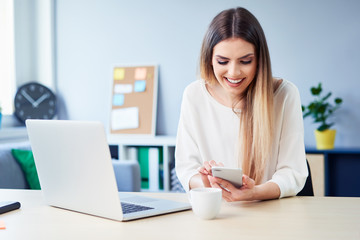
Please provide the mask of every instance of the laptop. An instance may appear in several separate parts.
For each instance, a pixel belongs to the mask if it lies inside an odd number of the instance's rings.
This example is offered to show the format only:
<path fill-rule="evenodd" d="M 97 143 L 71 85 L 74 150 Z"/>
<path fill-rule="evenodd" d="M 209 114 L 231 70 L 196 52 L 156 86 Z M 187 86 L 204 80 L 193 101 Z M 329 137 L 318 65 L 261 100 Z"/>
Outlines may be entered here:
<path fill-rule="evenodd" d="M 27 130 L 43 195 L 47 204 L 51 206 L 120 221 L 125 221 L 190 209 L 191 205 L 187 203 L 140 196 L 135 194 L 118 192 L 116 181 L 109 149 L 103 124 L 99 122 L 92 122 L 61 120 L 34 120 L 28 119 L 26 123 Z"/>

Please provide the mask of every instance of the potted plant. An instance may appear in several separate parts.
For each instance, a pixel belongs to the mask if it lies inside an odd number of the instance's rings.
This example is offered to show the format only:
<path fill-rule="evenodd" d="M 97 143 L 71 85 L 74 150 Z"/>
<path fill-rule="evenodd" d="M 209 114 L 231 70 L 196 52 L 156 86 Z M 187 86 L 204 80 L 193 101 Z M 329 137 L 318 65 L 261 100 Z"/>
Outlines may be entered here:
<path fill-rule="evenodd" d="M 329 118 L 333 115 L 334 111 L 338 109 L 343 101 L 341 98 L 335 98 L 333 104 L 330 103 L 331 92 L 324 95 L 321 94 L 323 89 L 320 82 L 317 87 L 311 87 L 311 93 L 315 99 L 306 106 L 302 105 L 303 117 L 305 118 L 311 116 L 316 124 L 319 124 L 319 126 L 315 131 L 316 145 L 319 150 L 329 149 L 333 149 L 335 140 L 336 130 L 334 129 L 330 129 L 334 124 L 334 122 L 330 122 Z"/>

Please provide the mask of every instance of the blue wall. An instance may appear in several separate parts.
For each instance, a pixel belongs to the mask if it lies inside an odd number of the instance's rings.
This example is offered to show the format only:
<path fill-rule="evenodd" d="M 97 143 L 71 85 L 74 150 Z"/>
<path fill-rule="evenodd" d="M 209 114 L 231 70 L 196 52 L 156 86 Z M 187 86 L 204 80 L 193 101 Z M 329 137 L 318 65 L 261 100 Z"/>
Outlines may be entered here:
<path fill-rule="evenodd" d="M 197 67 L 201 42 L 207 27 L 213 17 L 220 11 L 231 7 L 242 6 L 248 8 L 258 18 L 264 29 L 271 53 L 274 75 L 294 82 L 298 86 L 304 105 L 311 100 L 309 88 L 321 81 L 325 89 L 344 99 L 343 107 L 335 114 L 337 132 L 336 147 L 360 147 L 360 111 L 357 107 L 360 103 L 359 91 L 360 87 L 360 78 L 357 71 L 360 67 L 360 1 L 354 0 L 308 0 L 298 1 L 276 0 L 233 0 L 219 1 L 215 0 L 179 1 L 156 0 L 152 1 L 144 0 L 123 1 L 117 0 L 57 0 L 56 5 L 56 55 L 57 65 L 56 72 L 58 92 L 63 100 L 60 117 L 78 120 L 100 120 L 108 127 L 110 112 L 110 99 L 112 83 L 112 65 L 117 64 L 158 63 L 160 67 L 157 124 L 157 134 L 176 135 L 182 92 L 186 86 L 197 78 Z M 313 132 L 315 128 L 310 119 L 305 121 L 305 143 L 309 146 L 315 146 Z"/>

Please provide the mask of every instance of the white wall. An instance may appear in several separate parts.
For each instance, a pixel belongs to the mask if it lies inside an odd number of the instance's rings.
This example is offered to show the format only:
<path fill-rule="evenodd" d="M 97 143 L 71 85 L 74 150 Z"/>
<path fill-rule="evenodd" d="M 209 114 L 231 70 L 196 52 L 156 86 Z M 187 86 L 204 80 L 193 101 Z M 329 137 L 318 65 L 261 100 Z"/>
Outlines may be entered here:
<path fill-rule="evenodd" d="M 144 0 L 123 1 L 117 0 L 57 0 L 56 5 L 57 83 L 58 93 L 63 100 L 60 117 L 78 120 L 100 120 L 108 126 L 112 77 L 112 65 L 122 63 L 158 63 L 160 67 L 158 106 L 157 134 L 176 135 L 177 126 L 183 89 L 196 78 L 198 58 L 202 39 L 208 25 L 213 17 L 220 11 L 231 7 L 242 6 L 248 8 L 258 18 L 266 33 L 272 59 L 274 75 L 294 82 L 298 86 L 304 105 L 311 100 L 309 88 L 321 81 L 325 89 L 344 99 L 343 107 L 336 114 L 336 127 L 338 131 L 336 147 L 360 147 L 360 110 L 356 109 L 360 102 L 358 91 L 360 83 L 357 71 L 360 67 L 360 26 L 360 2 L 355 0 L 308 0 L 298 1 L 276 0 L 233 0 L 219 1 L 215 0 L 179 1 L 156 0 L 152 1 Z M 314 147 L 315 141 L 312 132 L 316 127 L 307 119 L 305 125 L 305 144 Z"/>
<path fill-rule="evenodd" d="M 54 0 L 13 0 L 14 42 L 14 49 L 15 55 L 14 59 L 15 65 L 15 73 L 10 69 L 7 70 L 14 75 L 15 82 L 12 87 L 7 88 L 6 97 L 8 101 L 8 110 L 4 112 L 2 123 L 3 128 L 9 128 L 19 126 L 23 126 L 13 114 L 13 101 L 16 91 L 15 84 L 17 88 L 24 84 L 33 81 L 39 82 L 56 92 L 55 85 L 55 46 L 54 31 L 55 27 L 54 22 L 55 7 Z"/>
<path fill-rule="evenodd" d="M 41 83 L 52 89 L 55 87 L 54 80 L 54 38 L 54 20 L 54 0 L 14 0 L 15 42 L 16 77 L 16 85 L 18 86 L 31 81 L 36 81 Z"/>

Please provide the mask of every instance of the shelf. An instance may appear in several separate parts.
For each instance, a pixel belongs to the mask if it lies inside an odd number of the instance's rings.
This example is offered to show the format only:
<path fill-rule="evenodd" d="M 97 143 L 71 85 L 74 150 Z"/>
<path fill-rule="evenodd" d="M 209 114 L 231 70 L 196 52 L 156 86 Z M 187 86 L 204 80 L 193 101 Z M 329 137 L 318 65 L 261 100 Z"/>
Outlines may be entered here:
<path fill-rule="evenodd" d="M 134 146 L 175 146 L 176 142 L 176 137 L 174 136 L 164 136 L 146 137 L 128 136 L 124 136 L 112 134 L 108 135 L 108 143 L 111 144 L 121 144 L 129 146 L 133 145 Z"/>
<path fill-rule="evenodd" d="M 359 175 L 360 167 L 360 148 L 337 148 L 329 150 L 318 150 L 315 148 L 306 148 L 306 153 L 314 155 L 322 155 L 324 160 L 325 184 L 325 196 L 332 196 L 355 197 L 360 197 L 360 179 Z"/>
<path fill-rule="evenodd" d="M 119 149 L 119 153 L 118 154 L 119 158 L 124 160 L 128 159 L 128 153 L 127 149 L 131 147 L 138 147 L 142 146 L 153 147 L 163 147 L 163 173 L 164 191 L 166 192 L 170 191 L 170 171 L 169 169 L 170 163 L 174 161 L 174 154 L 176 142 L 176 137 L 172 136 L 162 136 L 148 137 L 116 135 L 111 134 L 107 136 L 109 145 L 118 145 Z"/>
<path fill-rule="evenodd" d="M 324 154 L 328 153 L 333 154 L 339 154 L 343 153 L 348 154 L 360 154 L 360 148 L 348 148 L 342 147 L 344 148 L 338 148 L 326 150 L 319 150 L 315 148 L 306 148 L 306 152 L 308 153 L 319 154 Z"/>
<path fill-rule="evenodd" d="M 28 140 L 28 136 L 27 134 L 26 127 L 13 127 L 9 128 L 1 128 L 0 131 L 0 143 L 11 142 L 15 142 Z"/>

